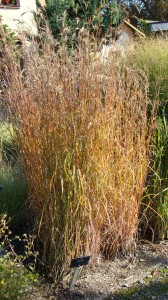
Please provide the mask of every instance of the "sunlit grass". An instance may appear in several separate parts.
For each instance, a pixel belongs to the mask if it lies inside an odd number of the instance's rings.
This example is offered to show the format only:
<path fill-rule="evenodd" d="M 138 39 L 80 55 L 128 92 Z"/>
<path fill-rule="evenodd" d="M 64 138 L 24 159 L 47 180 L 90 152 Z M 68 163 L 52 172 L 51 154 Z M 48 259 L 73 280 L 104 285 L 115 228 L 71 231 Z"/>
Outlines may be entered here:
<path fill-rule="evenodd" d="M 145 70 L 149 78 L 149 96 L 152 101 L 158 103 L 158 108 L 156 116 L 155 131 L 152 147 L 152 154 L 147 183 L 148 188 L 144 200 L 144 207 L 142 221 L 143 227 L 147 229 L 146 233 L 152 240 L 157 239 L 162 239 L 167 238 L 168 226 L 168 152 L 168 39 L 155 39 L 153 40 L 148 40 L 140 45 L 138 44 L 134 52 L 130 55 L 128 55 L 128 61 L 129 65 L 133 66 L 139 70 Z M 149 110 L 148 114 L 150 114 Z"/>
<path fill-rule="evenodd" d="M 116 57 L 110 56 L 108 63 L 97 58 L 97 51 L 96 44 L 91 44 L 88 38 L 79 40 L 79 48 L 69 54 L 63 42 L 56 53 L 53 39 L 49 33 L 41 42 L 39 52 L 39 44 L 32 40 L 34 52 L 30 52 L 27 48 L 23 49 L 22 58 L 23 71 L 15 58 L 13 51 L 7 48 L 8 69 L 7 76 L 9 87 L 7 91 L 11 121 L 16 131 L 17 142 L 22 156 L 24 175 L 28 183 L 29 191 L 29 206 L 31 213 L 31 218 L 38 230 L 39 236 L 43 243 L 43 262 L 48 265 L 57 276 L 61 276 L 64 269 L 72 257 L 81 255 L 90 254 L 95 258 L 103 254 L 107 257 L 115 256 L 119 253 L 127 253 L 132 250 L 137 237 L 138 219 L 141 200 L 145 187 L 146 176 L 149 163 L 148 152 L 150 137 L 149 122 L 147 113 L 149 101 L 148 94 L 148 82 L 145 76 L 127 67 L 120 67 Z"/>

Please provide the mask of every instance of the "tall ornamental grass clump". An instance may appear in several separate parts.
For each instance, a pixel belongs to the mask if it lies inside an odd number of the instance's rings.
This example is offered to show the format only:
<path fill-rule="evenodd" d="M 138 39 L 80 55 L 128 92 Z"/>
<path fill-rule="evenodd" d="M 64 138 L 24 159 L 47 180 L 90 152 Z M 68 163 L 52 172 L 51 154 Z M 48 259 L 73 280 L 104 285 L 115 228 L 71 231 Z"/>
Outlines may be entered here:
<path fill-rule="evenodd" d="M 137 46 L 136 50 L 133 54 L 128 56 L 129 64 L 133 67 L 147 72 L 149 79 L 149 94 L 151 101 L 158 101 L 158 108 L 156 118 L 156 128 L 153 141 L 152 150 L 152 157 L 147 182 L 148 187 L 144 201 L 144 208 L 142 222 L 145 234 L 146 231 L 147 236 L 153 239 L 163 239 L 167 237 L 168 231 L 168 40 L 164 39 L 151 39 Z M 150 114 L 149 110 L 148 114 Z"/>
<path fill-rule="evenodd" d="M 81 255 L 90 254 L 96 258 L 101 252 L 108 257 L 113 256 L 120 252 L 125 253 L 132 249 L 137 235 L 139 209 L 142 195 L 144 191 L 148 163 L 149 132 L 147 115 L 148 105 L 148 84 L 147 79 L 131 69 L 125 67 L 121 68 L 113 55 L 107 61 L 103 61 L 97 54 L 96 43 L 89 39 L 87 35 L 83 38 L 79 35 L 78 48 L 72 49 L 70 54 L 63 41 L 56 49 L 55 42 L 48 32 L 41 40 L 40 44 L 32 40 L 31 49 L 23 46 L 22 55 L 22 69 L 13 51 L 6 47 L 6 53 L 8 86 L 7 94 L 11 119 L 16 131 L 19 146 L 23 159 L 24 172 L 29 186 L 29 205 L 32 221 L 38 230 L 39 236 L 43 243 L 43 262 L 50 267 L 56 276 L 60 276 L 72 257 Z"/>

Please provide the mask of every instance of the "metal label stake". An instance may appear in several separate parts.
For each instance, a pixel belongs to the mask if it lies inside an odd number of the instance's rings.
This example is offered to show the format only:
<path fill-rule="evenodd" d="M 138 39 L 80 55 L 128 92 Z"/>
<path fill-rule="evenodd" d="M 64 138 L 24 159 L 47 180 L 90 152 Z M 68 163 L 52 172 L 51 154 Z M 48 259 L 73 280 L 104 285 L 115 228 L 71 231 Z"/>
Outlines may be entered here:
<path fill-rule="evenodd" d="M 74 287 L 75 283 L 77 279 L 77 277 L 79 273 L 80 267 L 86 265 L 88 265 L 90 258 L 90 256 L 84 256 L 86 257 L 81 257 L 72 259 L 70 266 L 70 268 L 74 268 L 75 269 L 73 275 L 70 285 L 70 286 L 69 290 L 72 291 Z"/>

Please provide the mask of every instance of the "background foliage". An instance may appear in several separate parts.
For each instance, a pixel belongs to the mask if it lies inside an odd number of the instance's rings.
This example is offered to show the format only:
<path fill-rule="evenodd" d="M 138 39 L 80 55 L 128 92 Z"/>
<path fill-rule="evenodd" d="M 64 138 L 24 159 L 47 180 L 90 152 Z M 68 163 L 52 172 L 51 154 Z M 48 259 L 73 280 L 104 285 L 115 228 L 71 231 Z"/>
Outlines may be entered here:
<path fill-rule="evenodd" d="M 119 1 L 123 3 L 127 6 L 128 11 L 130 15 L 134 15 L 138 17 L 139 18 L 141 18 L 149 20 L 155 20 L 164 21 L 168 20 L 168 4 L 167 0 L 123 0 L 124 1 Z"/>
<path fill-rule="evenodd" d="M 59 39 L 64 29 L 68 30 L 71 39 L 75 39 L 75 37 L 78 33 L 80 29 L 84 27 L 90 30 L 90 33 L 94 33 L 94 35 L 101 37 L 112 31 L 112 27 L 118 25 L 124 17 L 124 13 L 122 7 L 118 4 L 116 0 L 111 1 L 105 0 L 104 1 L 92 0 L 87 1 L 83 0 L 73 0 L 69 1 L 65 0 L 55 0 L 57 1 L 50 0 L 46 1 L 45 13 L 49 21 L 50 27 L 55 38 Z"/>

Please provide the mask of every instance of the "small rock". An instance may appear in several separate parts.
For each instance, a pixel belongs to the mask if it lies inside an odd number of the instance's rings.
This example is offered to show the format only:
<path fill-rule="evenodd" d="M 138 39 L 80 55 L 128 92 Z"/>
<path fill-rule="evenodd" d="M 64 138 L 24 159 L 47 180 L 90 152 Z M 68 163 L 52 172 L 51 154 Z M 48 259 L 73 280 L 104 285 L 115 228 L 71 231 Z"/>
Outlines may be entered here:
<path fill-rule="evenodd" d="M 140 262 L 144 262 L 146 260 L 141 258 L 139 260 Z"/>
<path fill-rule="evenodd" d="M 130 286 L 126 283 L 125 283 L 121 285 L 122 287 L 126 287 Z"/>
<path fill-rule="evenodd" d="M 139 284 L 143 284 L 144 282 L 144 280 L 142 279 L 138 281 Z"/>

